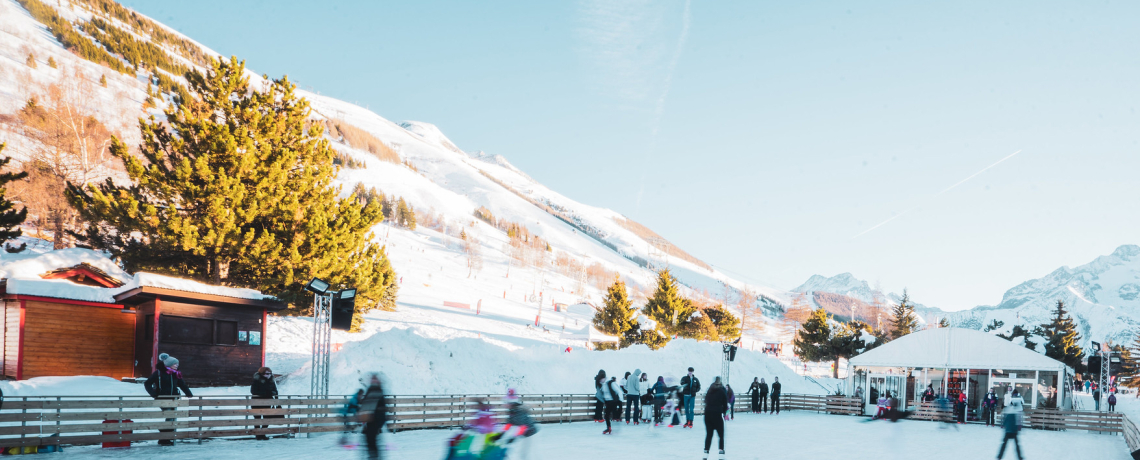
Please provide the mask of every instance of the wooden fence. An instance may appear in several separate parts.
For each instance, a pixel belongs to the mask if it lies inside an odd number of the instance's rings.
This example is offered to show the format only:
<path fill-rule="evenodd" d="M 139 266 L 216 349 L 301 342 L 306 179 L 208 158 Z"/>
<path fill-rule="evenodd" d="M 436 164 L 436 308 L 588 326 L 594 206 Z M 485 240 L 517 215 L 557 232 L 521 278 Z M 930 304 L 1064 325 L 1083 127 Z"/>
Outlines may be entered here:
<path fill-rule="evenodd" d="M 1127 416 L 1123 415 L 1121 419 L 1122 425 L 1122 433 L 1130 452 L 1135 452 L 1140 451 L 1140 430 L 1134 422 Z"/>
<path fill-rule="evenodd" d="M 1106 433 L 1123 433 L 1125 425 L 1121 414 L 1116 412 L 1074 411 L 1066 411 L 1054 409 L 1024 409 L 1023 427 L 1047 430 L 1083 430 Z M 922 403 L 909 418 L 924 420 L 950 422 L 955 421 L 955 414 L 950 407 L 941 408 L 935 403 Z M 995 422 L 1000 426 L 1002 422 L 1000 414 L 995 417 Z"/>
<path fill-rule="evenodd" d="M 334 432 L 346 430 L 346 422 L 340 413 L 346 397 L 315 398 L 306 396 L 286 396 L 273 400 L 258 400 L 247 397 L 210 396 L 155 400 L 148 397 L 45 397 L 5 397 L 0 415 L 0 447 L 95 444 L 107 442 L 140 441 L 293 435 L 304 433 Z M 388 397 L 392 431 L 458 427 L 467 423 L 481 400 L 491 403 L 499 420 L 506 416 L 500 395 L 400 395 Z M 555 394 L 539 394 L 520 397 L 536 421 L 542 423 L 563 423 L 593 420 L 595 401 L 593 395 Z M 855 398 L 786 394 L 782 398 L 782 410 L 805 410 L 838 414 L 856 414 L 862 409 Z M 736 399 L 735 408 L 742 413 L 749 411 L 750 397 Z M 694 409 L 698 414 L 703 412 L 702 396 Z"/>

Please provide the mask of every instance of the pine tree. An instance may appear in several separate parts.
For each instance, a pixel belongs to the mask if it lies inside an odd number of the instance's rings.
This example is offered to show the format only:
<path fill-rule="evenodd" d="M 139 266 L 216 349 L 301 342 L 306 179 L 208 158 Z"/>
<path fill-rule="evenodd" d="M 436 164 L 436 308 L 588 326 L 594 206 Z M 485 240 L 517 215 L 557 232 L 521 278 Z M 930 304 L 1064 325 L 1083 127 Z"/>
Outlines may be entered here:
<path fill-rule="evenodd" d="M 1133 388 L 1140 386 L 1140 382 L 1136 377 L 1140 369 L 1136 360 L 1132 353 L 1135 346 L 1135 341 L 1132 347 L 1121 345 L 1113 345 L 1113 351 L 1119 353 L 1120 357 L 1120 366 L 1115 375 L 1122 386 Z"/>
<path fill-rule="evenodd" d="M 102 87 L 106 88 L 108 85 L 108 83 L 105 75 L 102 75 L 99 82 Z"/>
<path fill-rule="evenodd" d="M 829 323 L 829 315 L 822 307 L 813 311 L 797 332 L 793 340 L 794 352 L 802 361 L 818 362 L 832 360 L 834 356 L 831 345 L 831 327 Z"/>
<path fill-rule="evenodd" d="M 26 220 L 27 214 L 27 208 L 22 208 L 17 210 L 14 203 L 6 197 L 7 188 L 7 184 L 27 177 L 27 172 L 12 173 L 11 171 L 0 174 L 0 244 L 21 236 L 22 232 L 19 226 Z M 3 156 L 0 159 L 0 170 L 3 170 L 11 160 L 11 157 Z M 0 144 L 0 153 L 4 150 L 6 144 Z"/>
<path fill-rule="evenodd" d="M 340 198 L 334 179 L 333 151 L 321 134 L 322 125 L 309 123 L 311 111 L 307 101 L 296 96 L 295 87 L 287 78 L 270 81 L 262 91 L 250 90 L 243 62 L 234 59 L 214 61 L 204 74 L 196 70 L 186 74 L 192 98 L 166 107 L 164 121 L 153 118 L 140 120 L 143 141 L 136 156 L 117 138 L 110 149 L 122 162 L 133 185 L 121 186 L 109 179 L 99 185 L 68 185 L 68 198 L 89 224 L 82 236 L 85 243 L 122 259 L 127 270 L 159 272 L 213 283 L 255 288 L 289 302 L 294 313 L 309 306 L 312 297 L 302 291 L 302 284 L 314 276 L 329 282 L 333 288 L 356 287 L 358 314 L 373 308 L 394 308 L 395 275 L 382 247 L 372 242 L 371 228 L 382 220 L 379 205 L 360 206 L 352 197 Z"/>
<path fill-rule="evenodd" d="M 58 68 L 57 64 L 53 57 L 49 56 L 49 58 L 47 62 L 47 65 L 52 68 Z"/>
<path fill-rule="evenodd" d="M 397 223 L 413 231 L 416 227 L 416 221 L 414 212 L 401 196 L 398 201 L 396 209 Z"/>
<path fill-rule="evenodd" d="M 914 307 L 910 300 L 906 289 L 904 289 L 902 298 L 898 304 L 894 306 L 892 310 L 891 327 L 891 339 L 893 340 L 911 333 L 915 331 L 918 326 L 918 322 L 914 312 Z"/>
<path fill-rule="evenodd" d="M 946 328 L 951 326 L 951 325 L 947 317 L 943 317 L 939 320 L 938 324 L 938 328 Z"/>
<path fill-rule="evenodd" d="M 868 345 L 862 337 L 863 331 L 869 331 L 870 327 L 866 324 L 860 321 L 852 321 L 836 328 L 832 331 L 832 335 L 829 341 L 833 363 L 833 378 L 838 378 L 838 371 L 840 359 L 849 359 L 857 355 L 861 352 L 867 349 Z"/>
<path fill-rule="evenodd" d="M 670 337 L 677 335 L 686 328 L 686 324 L 697 309 L 691 302 L 681 296 L 676 281 L 671 275 L 667 268 L 658 273 L 657 286 L 652 296 L 643 308 L 643 313 L 650 318 L 657 322 L 657 328 Z"/>
<path fill-rule="evenodd" d="M 741 321 L 726 308 L 722 305 L 718 305 L 705 309 L 702 314 L 708 317 L 715 326 L 719 340 L 725 341 L 734 340 L 741 336 Z"/>
<path fill-rule="evenodd" d="M 1076 325 L 1066 310 L 1062 300 L 1058 300 L 1052 321 L 1041 325 L 1042 335 L 1045 340 L 1045 355 L 1062 362 L 1079 372 L 1083 372 L 1083 365 L 1084 351 L 1079 347 L 1080 336 L 1076 329 Z"/>
<path fill-rule="evenodd" d="M 598 330 L 606 334 L 619 337 L 621 348 L 629 346 L 635 337 L 629 337 L 628 332 L 635 327 L 635 311 L 632 307 L 632 303 L 628 296 L 625 283 L 619 279 L 615 279 L 607 289 L 603 307 L 594 314 L 593 323 Z"/>
<path fill-rule="evenodd" d="M 33 54 L 29 53 L 26 59 L 26 65 L 34 69 L 38 67 L 35 58 Z"/>

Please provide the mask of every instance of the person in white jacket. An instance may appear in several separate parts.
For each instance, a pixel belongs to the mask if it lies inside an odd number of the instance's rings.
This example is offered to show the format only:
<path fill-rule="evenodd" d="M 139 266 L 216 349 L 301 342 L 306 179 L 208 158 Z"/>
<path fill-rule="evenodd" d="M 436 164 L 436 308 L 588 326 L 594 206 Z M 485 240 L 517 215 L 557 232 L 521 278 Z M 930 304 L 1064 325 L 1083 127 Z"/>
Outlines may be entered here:
<path fill-rule="evenodd" d="M 626 381 L 624 388 L 626 392 L 625 397 L 626 401 L 625 414 L 625 420 L 628 425 L 632 419 L 635 424 L 639 424 L 640 416 L 640 398 L 641 392 L 640 383 L 641 373 L 640 369 L 636 369 Z"/>
<path fill-rule="evenodd" d="M 1012 395 L 1009 399 L 1009 404 L 1003 409 L 1003 421 L 1004 435 L 1002 443 L 997 456 L 999 460 L 1003 458 L 1007 442 L 1012 439 L 1013 440 L 1018 460 L 1023 459 L 1018 438 L 1018 434 L 1022 425 L 1022 421 L 1024 400 L 1016 391 L 1011 391 Z"/>
<path fill-rule="evenodd" d="M 616 381 L 616 376 L 603 383 L 600 391 L 604 401 L 604 408 L 603 412 L 605 422 L 607 427 L 603 434 L 612 434 L 611 421 L 616 415 L 620 422 L 620 409 L 617 409 L 621 403 L 621 393 Z"/>

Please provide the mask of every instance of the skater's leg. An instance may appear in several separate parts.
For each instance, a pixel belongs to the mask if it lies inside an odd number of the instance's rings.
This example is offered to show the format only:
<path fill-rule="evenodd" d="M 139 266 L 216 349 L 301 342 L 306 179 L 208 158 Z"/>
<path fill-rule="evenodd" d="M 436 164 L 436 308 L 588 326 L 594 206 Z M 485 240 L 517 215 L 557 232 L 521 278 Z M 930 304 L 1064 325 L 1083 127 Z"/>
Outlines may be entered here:
<path fill-rule="evenodd" d="M 367 451 L 368 459 L 373 460 L 377 460 L 380 458 L 379 454 L 378 439 L 380 428 L 379 426 L 373 423 L 366 423 L 363 432 L 367 447 Z"/>
<path fill-rule="evenodd" d="M 685 398 L 685 406 L 686 422 L 691 424 L 694 419 L 695 399 L 695 395 L 686 395 Z"/>
<path fill-rule="evenodd" d="M 1020 448 L 1019 440 L 1017 434 L 1013 434 L 1013 439 L 1018 460 L 1022 460 L 1023 459 L 1022 454 Z"/>
<path fill-rule="evenodd" d="M 706 435 L 704 443 L 704 451 L 708 451 L 710 447 L 714 430 L 714 426 L 710 423 L 709 418 L 705 418 Z"/>

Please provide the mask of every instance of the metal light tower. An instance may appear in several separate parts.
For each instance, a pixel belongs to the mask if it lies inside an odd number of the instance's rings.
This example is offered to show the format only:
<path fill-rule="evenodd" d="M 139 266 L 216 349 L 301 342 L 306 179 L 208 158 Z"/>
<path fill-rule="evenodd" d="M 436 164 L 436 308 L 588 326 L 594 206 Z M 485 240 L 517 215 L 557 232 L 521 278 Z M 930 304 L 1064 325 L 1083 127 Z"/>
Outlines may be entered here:
<path fill-rule="evenodd" d="M 1108 391 L 1109 385 L 1109 379 L 1111 355 L 1110 349 L 1106 342 L 1099 351 L 1101 356 L 1100 382 L 1098 386 L 1102 397 L 1107 398 L 1106 392 Z"/>
<path fill-rule="evenodd" d="M 331 308 L 335 292 L 328 290 L 329 286 L 327 282 L 315 278 L 306 285 L 305 289 L 314 294 L 313 314 L 314 322 L 312 353 L 311 396 L 327 396 L 329 392 L 329 364 L 331 349 Z"/>

